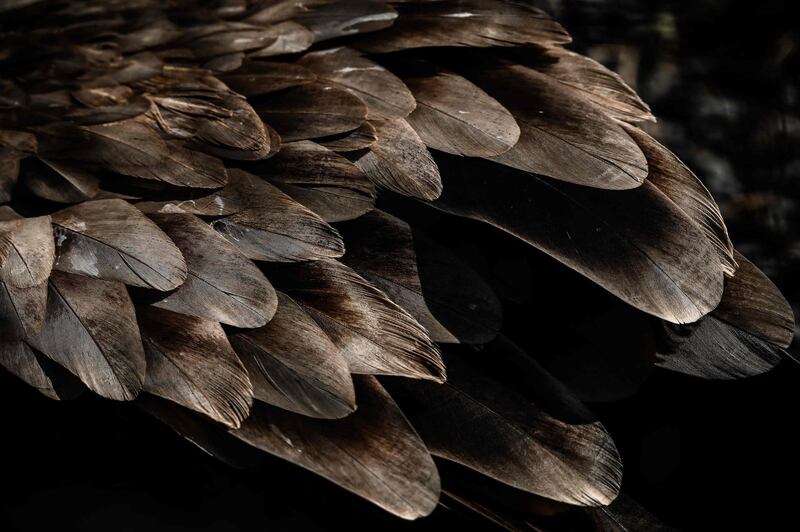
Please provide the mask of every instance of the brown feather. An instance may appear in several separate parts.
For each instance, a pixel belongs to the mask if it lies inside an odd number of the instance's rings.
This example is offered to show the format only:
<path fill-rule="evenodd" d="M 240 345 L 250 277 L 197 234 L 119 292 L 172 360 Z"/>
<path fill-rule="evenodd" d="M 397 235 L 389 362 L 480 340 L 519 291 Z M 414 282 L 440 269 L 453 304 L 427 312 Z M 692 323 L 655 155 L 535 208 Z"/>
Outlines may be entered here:
<path fill-rule="evenodd" d="M 271 320 L 277 308 L 277 299 L 274 289 L 258 268 L 234 245 L 229 242 L 202 220 L 191 214 L 151 214 L 150 216 L 176 245 L 186 260 L 188 274 L 185 282 L 175 291 L 153 304 L 153 306 L 179 313 L 243 328 L 261 327 Z"/>
<path fill-rule="evenodd" d="M 402 518 L 413 519 L 429 514 L 436 508 L 440 490 L 439 477 L 434 463 L 424 445 L 392 399 L 373 377 L 360 377 L 355 380 L 359 407 L 355 413 L 341 420 L 313 420 L 263 404 L 257 404 L 250 418 L 245 421 L 241 429 L 231 432 L 234 436 L 262 450 L 280 457 L 318 474 Z"/>
<path fill-rule="evenodd" d="M 139 306 L 137 311 L 147 362 L 147 373 L 143 389 L 148 392 L 175 402 L 233 428 L 238 428 L 249 413 L 253 394 L 252 387 L 246 370 L 230 345 L 224 331 L 218 323 L 151 307 Z"/>
<path fill-rule="evenodd" d="M 354 373 L 393 375 L 441 381 L 445 378 L 444 368 L 437 348 L 421 325 L 380 291 L 350 269 L 337 261 L 322 260 L 320 261 L 281 266 L 276 265 L 269 267 L 268 274 L 279 289 L 291 297 L 307 311 L 340 349 Z"/>
<path fill-rule="evenodd" d="M 138 210 L 125 201 L 117 199 L 84 202 L 57 212 L 52 216 L 57 246 L 57 257 L 55 268 L 60 271 L 75 273 L 107 280 L 119 281 L 129 285 L 168 291 L 180 286 L 186 279 L 187 273 L 186 264 L 180 251 L 164 233 Z"/>
<path fill-rule="evenodd" d="M 356 410 L 355 393 L 347 362 L 336 346 L 305 310 L 285 294 L 278 293 L 279 306 L 276 315 L 267 325 L 258 329 L 238 332 L 230 337 L 231 342 L 247 368 L 253 385 L 255 398 L 283 409 L 314 418 L 334 419 L 344 417 Z"/>
<path fill-rule="evenodd" d="M 231 216 L 214 221 L 211 226 L 240 249 L 248 257 L 255 260 L 286 262 L 338 257 L 345 252 L 339 233 L 316 215 L 264 180 L 240 170 L 231 170 L 231 182 L 245 202 L 246 208 Z"/>

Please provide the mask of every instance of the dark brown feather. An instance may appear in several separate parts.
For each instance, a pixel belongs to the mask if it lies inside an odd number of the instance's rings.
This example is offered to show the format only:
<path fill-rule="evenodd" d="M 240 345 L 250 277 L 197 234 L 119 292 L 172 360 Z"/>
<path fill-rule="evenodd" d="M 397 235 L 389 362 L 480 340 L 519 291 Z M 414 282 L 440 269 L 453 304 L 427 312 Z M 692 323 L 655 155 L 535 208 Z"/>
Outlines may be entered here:
<path fill-rule="evenodd" d="M 99 280 L 55 271 L 50 278 L 46 317 L 41 332 L 24 340 L 29 344 L 77 376 L 86 386 L 103 397 L 118 400 L 132 400 L 138 395 L 144 380 L 146 363 L 133 305 L 123 284 Z"/>
<path fill-rule="evenodd" d="M 519 140 L 514 147 L 492 160 L 522 170 L 586 186 L 609 189 L 628 189 L 640 186 L 648 174 L 647 162 L 641 150 L 616 121 L 604 114 L 602 110 L 589 100 L 564 89 L 557 81 L 532 69 L 519 65 L 495 63 L 469 70 L 470 77 L 512 113 L 521 130 Z"/>
<path fill-rule="evenodd" d="M 314 418 L 336 419 L 349 415 L 356 409 L 354 389 L 347 362 L 336 346 L 305 310 L 285 294 L 278 293 L 279 306 L 276 315 L 267 325 L 258 329 L 237 332 L 230 337 L 230 341 L 247 368 L 253 385 L 255 398 L 283 409 Z"/>
<path fill-rule="evenodd" d="M 55 248 L 52 237 L 51 219 L 49 215 L 32 218 L 25 218 L 19 217 L 6 220 L 0 220 L 0 283 L 16 288 L 29 288 L 42 285 L 48 278 L 52 269 L 55 256 Z"/>
<path fill-rule="evenodd" d="M 264 177 L 294 199 L 316 213 L 326 222 L 334 222 L 356 218 L 369 211 L 374 207 L 376 192 L 373 183 L 364 176 L 360 169 L 347 159 L 324 147 L 311 141 L 300 141 L 285 144 L 276 156 L 248 168 Z"/>
<path fill-rule="evenodd" d="M 646 121 L 656 121 L 649 107 L 619 75 L 590 58 L 565 49 L 555 47 L 548 50 L 546 59 L 535 65 L 536 69 L 556 79 L 568 87 L 577 90 L 604 110 L 609 115 L 620 120 L 631 122 Z"/>
<path fill-rule="evenodd" d="M 49 216 L 33 218 L 22 218 L 10 208 L 4 206 L 0 211 L 0 333 L 5 341 L 18 340 L 37 333 L 41 329 L 45 315 L 47 296 L 47 281 L 51 273 L 55 256 L 55 249 Z"/>
<path fill-rule="evenodd" d="M 356 378 L 356 391 L 359 407 L 355 413 L 341 420 L 313 420 L 263 404 L 256 404 L 252 414 L 233 435 L 262 450 L 280 457 L 318 474 L 346 489 L 405 519 L 413 519 L 429 514 L 436 508 L 440 490 L 439 476 L 434 463 L 424 445 L 392 399 L 374 378 L 365 376 Z"/>
<path fill-rule="evenodd" d="M 694 327 L 684 330 L 665 326 L 667 343 L 661 352 L 660 366 L 678 372 L 711 379 L 735 379 L 761 374 L 771 369 L 783 359 L 784 353 L 781 347 L 788 347 L 794 336 L 794 320 L 792 308 L 771 282 L 755 265 L 735 251 L 735 259 L 740 266 L 735 275 L 727 279 L 721 302 L 713 312 Z"/>
<path fill-rule="evenodd" d="M 271 43 L 264 47 L 249 53 L 247 57 L 256 58 L 272 57 L 286 54 L 299 53 L 309 48 L 314 43 L 314 34 L 306 27 L 289 19 L 278 24 L 265 28 L 265 30 L 273 39 Z"/>
<path fill-rule="evenodd" d="M 686 215 L 655 186 L 646 182 L 637 189 L 626 191 L 603 191 L 550 180 L 530 174 L 519 173 L 492 163 L 463 162 L 452 159 L 448 172 L 461 174 L 451 182 L 435 205 L 445 211 L 483 221 L 504 230 L 548 254 L 587 277 L 634 307 L 672 322 L 683 323 L 696 321 L 716 307 L 722 295 L 724 274 L 714 251 L 703 234 Z"/>
<path fill-rule="evenodd" d="M 363 0 L 356 2 L 325 2 L 313 3 L 309 6 L 304 4 L 294 17 L 299 22 L 310 29 L 314 35 L 314 41 L 318 43 L 326 40 L 380 30 L 392 25 L 397 16 L 397 12 L 389 5 L 380 1 Z"/>
<path fill-rule="evenodd" d="M 727 275 L 733 275 L 738 267 L 733 255 L 733 247 L 719 209 L 708 191 L 699 179 L 673 154 L 649 135 L 634 126 L 624 125 L 625 129 L 637 143 L 647 158 L 649 171 L 647 180 L 656 186 L 671 200 L 686 213 L 703 232 L 716 251 L 723 269 Z"/>
<path fill-rule="evenodd" d="M 377 140 L 376 128 L 368 122 L 365 122 L 355 130 L 343 134 L 317 139 L 318 143 L 336 152 L 350 152 L 370 148 Z"/>
<path fill-rule="evenodd" d="M 447 382 L 441 385 L 417 381 L 393 381 L 390 391 L 399 388 L 398 400 L 409 414 L 412 422 L 433 454 L 461 464 L 513 487 L 551 499 L 579 506 L 608 505 L 619 492 L 622 473 L 620 458 L 608 433 L 567 390 L 510 342 L 500 337 L 478 354 L 469 355 L 462 350 L 445 355 L 449 374 Z M 478 359 L 486 361 L 476 366 Z"/>
<path fill-rule="evenodd" d="M 147 372 L 143 390 L 175 402 L 233 428 L 238 428 L 249 412 L 252 403 L 253 391 L 247 372 L 229 343 L 224 331 L 218 323 L 155 308 L 140 306 L 137 311 L 147 362 Z"/>
<path fill-rule="evenodd" d="M 779 290 L 763 272 L 745 257 L 735 251 L 734 258 L 740 266 L 734 277 L 727 280 L 722 300 L 713 313 L 714 316 L 740 329 L 780 347 L 788 348 L 794 338 L 794 315 L 791 307 Z"/>
<path fill-rule="evenodd" d="M 344 89 L 331 84 L 316 82 L 292 88 L 274 95 L 270 95 L 254 104 L 257 112 L 269 125 L 275 129 L 284 141 L 312 139 L 348 132 L 359 127 L 366 120 L 367 108 L 363 100 Z"/>
<path fill-rule="evenodd" d="M 386 293 L 390 299 L 405 309 L 427 330 L 434 341 L 443 342 L 485 343 L 491 341 L 500 329 L 502 318 L 502 306 L 493 291 L 474 270 L 438 244 L 413 231 L 404 221 L 377 210 L 340 227 L 349 251 L 341 260 Z"/>
<path fill-rule="evenodd" d="M 255 260 L 286 262 L 338 257 L 345 252 L 339 233 L 316 215 L 264 180 L 240 170 L 231 170 L 231 182 L 245 202 L 245 209 L 231 216 L 214 221 L 211 226 L 240 249 L 248 257 Z"/>
<path fill-rule="evenodd" d="M 57 212 L 52 216 L 57 247 L 57 257 L 55 268 L 60 271 L 75 273 L 107 280 L 119 281 L 129 285 L 168 291 L 180 286 L 186 279 L 187 273 L 186 263 L 180 251 L 168 237 L 151 221 L 132 205 L 121 199 L 110 199 L 84 202 Z"/>
<path fill-rule="evenodd" d="M 447 72 L 437 72 L 427 76 L 403 78 L 417 101 L 417 107 L 407 120 L 427 146 L 450 154 L 477 157 L 490 157 L 499 155 L 511 149 L 519 140 L 520 130 L 513 116 L 497 101 L 469 81 L 455 74 Z"/>
<path fill-rule="evenodd" d="M 258 268 L 234 245 L 197 217 L 190 214 L 151 214 L 150 216 L 175 244 L 186 260 L 188 274 L 185 282 L 175 291 L 152 305 L 171 311 L 237 327 L 247 328 L 262 327 L 275 315 L 277 300 L 274 289 Z"/>
<path fill-rule="evenodd" d="M 313 71 L 321 80 L 335 84 L 346 89 L 363 100 L 367 107 L 369 119 L 381 119 L 404 118 L 415 109 L 415 99 L 402 80 L 380 65 L 364 57 L 358 52 L 345 46 L 321 51 L 308 53 L 298 63 Z"/>
<path fill-rule="evenodd" d="M 347 360 L 352 372 L 372 374 L 393 375 L 441 381 L 445 378 L 444 368 L 437 348 L 421 325 L 380 291 L 350 269 L 337 261 L 323 260 L 292 265 L 271 266 L 267 273 L 278 289 L 286 293 L 307 311 L 340 349 Z"/>
<path fill-rule="evenodd" d="M 420 137 L 404 119 L 370 121 L 376 130 L 377 141 L 364 153 L 357 152 L 352 156 L 356 165 L 377 185 L 403 195 L 426 200 L 434 200 L 441 194 L 442 185 L 438 167 Z"/>
<path fill-rule="evenodd" d="M 289 88 L 314 82 L 317 78 L 312 71 L 298 64 L 252 60 L 243 62 L 241 67 L 220 77 L 221 80 L 233 90 L 249 98 L 266 94 Z"/>
<path fill-rule="evenodd" d="M 78 396 L 85 388 L 70 374 L 42 354 L 37 352 L 24 342 L 8 342 L 2 341 L 0 345 L 0 364 L 10 372 L 47 397 L 54 400 L 71 399 Z"/>
<path fill-rule="evenodd" d="M 64 161 L 52 161 L 45 159 L 27 161 L 23 182 L 28 189 L 36 195 L 42 198 L 59 203 L 77 203 L 95 198 L 100 188 L 100 181 L 98 177 L 80 166 Z"/>
<path fill-rule="evenodd" d="M 136 208 L 145 213 L 176 214 L 193 214 L 199 216 L 205 216 L 214 217 L 234 214 L 244 209 L 244 201 L 240 197 L 235 187 L 229 183 L 224 187 L 209 193 L 201 192 L 202 195 L 190 194 L 189 198 L 159 201 L 140 201 L 134 204 Z"/>
<path fill-rule="evenodd" d="M 484 47 L 528 45 L 551 46 L 570 42 L 570 37 L 560 25 L 540 10 L 520 3 L 503 2 L 495 0 L 450 0 L 439 2 L 410 3 L 400 7 L 400 15 L 391 28 L 357 42 L 356 46 L 368 52 L 383 53 L 413 48 L 437 46 L 467 46 Z"/>
<path fill-rule="evenodd" d="M 94 164 L 120 174 L 144 179 L 162 181 L 171 185 L 198 188 L 219 188 L 227 182 L 227 176 L 222 162 L 214 157 L 186 148 L 177 140 L 168 141 L 160 138 L 155 129 L 156 125 L 138 118 L 114 123 L 91 126 L 47 128 L 41 151 L 44 157 L 77 161 Z"/>

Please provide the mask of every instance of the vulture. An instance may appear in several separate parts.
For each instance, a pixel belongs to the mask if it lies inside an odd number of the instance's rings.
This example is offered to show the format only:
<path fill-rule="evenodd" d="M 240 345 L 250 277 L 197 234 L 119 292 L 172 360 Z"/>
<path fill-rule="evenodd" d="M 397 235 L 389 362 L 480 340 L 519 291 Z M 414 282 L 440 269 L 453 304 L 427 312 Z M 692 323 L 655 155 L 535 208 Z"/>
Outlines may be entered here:
<path fill-rule="evenodd" d="M 405 520 L 422 519 L 446 500 L 509 530 L 532 530 L 537 516 L 577 509 L 600 530 L 668 530 L 621 489 L 623 465 L 611 434 L 583 404 L 627 397 L 657 367 L 705 379 L 737 379 L 763 373 L 782 360 L 795 331 L 791 308 L 768 278 L 733 247 L 719 209 L 697 176 L 645 130 L 655 116 L 626 82 L 601 64 L 569 50 L 570 34 L 546 13 L 525 3 L 500 0 L 6 0 L 0 3 L 0 365 L 54 401 L 92 393 L 111 401 L 131 401 L 198 447 L 229 464 L 241 464 L 244 451 L 271 454 L 307 470 Z"/>

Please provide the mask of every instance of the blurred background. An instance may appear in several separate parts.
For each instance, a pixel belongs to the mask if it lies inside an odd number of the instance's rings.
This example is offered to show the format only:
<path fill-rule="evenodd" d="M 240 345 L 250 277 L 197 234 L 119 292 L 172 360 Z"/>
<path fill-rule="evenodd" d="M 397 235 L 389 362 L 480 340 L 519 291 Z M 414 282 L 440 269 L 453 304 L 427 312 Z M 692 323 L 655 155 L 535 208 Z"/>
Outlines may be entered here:
<path fill-rule="evenodd" d="M 735 245 L 774 280 L 798 312 L 800 305 L 800 21 L 798 1 L 672 0 L 543 0 L 536 3 L 556 16 L 575 37 L 574 48 L 617 70 L 651 106 L 659 122 L 646 128 L 693 168 L 719 202 Z M 275 459 L 252 471 L 234 471 L 204 454 L 134 407 L 84 398 L 74 403 L 54 404 L 4 373 L 0 377 L 0 413 L 3 417 L 3 493 L 0 505 L 0 530 L 14 530 L 157 531 L 208 530 L 215 531 L 376 529 L 385 530 L 477 529 L 480 523 L 459 511 L 443 508 L 417 524 L 401 522 L 303 472 Z M 665 523 L 682 530 L 793 530 L 797 491 L 792 479 L 800 473 L 796 433 L 800 392 L 800 365 L 785 361 L 765 375 L 738 382 L 708 382 L 656 370 L 636 394 L 618 402 L 589 404 L 615 438 L 625 463 L 624 490 Z M 575 531 L 586 525 L 576 521 Z"/>

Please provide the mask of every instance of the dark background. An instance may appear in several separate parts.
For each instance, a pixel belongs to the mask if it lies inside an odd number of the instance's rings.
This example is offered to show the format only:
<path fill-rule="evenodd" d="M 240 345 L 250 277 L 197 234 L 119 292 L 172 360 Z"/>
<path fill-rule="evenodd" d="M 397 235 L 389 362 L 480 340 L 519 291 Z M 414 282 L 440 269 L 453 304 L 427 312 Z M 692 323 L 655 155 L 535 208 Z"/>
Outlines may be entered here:
<path fill-rule="evenodd" d="M 674 150 L 705 181 L 722 207 L 735 245 L 774 279 L 797 309 L 800 302 L 800 238 L 797 201 L 800 196 L 800 120 L 798 7 L 796 2 L 582 0 L 538 2 L 555 14 L 575 37 L 575 48 L 618 69 L 651 105 L 660 123 L 647 129 Z M 418 523 L 404 523 L 298 469 L 271 458 L 258 470 L 235 471 L 206 455 L 133 406 L 83 398 L 73 402 L 53 403 L 3 372 L 0 376 L 0 414 L 4 422 L 0 438 L 3 464 L 0 530 L 177 531 L 331 530 L 347 527 L 392 530 L 474 529 L 479 523 L 462 513 L 442 508 Z M 624 489 L 666 523 L 685 530 L 793 530 L 797 490 L 792 481 L 800 472 L 795 434 L 798 417 L 800 366 L 786 361 L 766 375 L 739 382 L 708 382 L 656 370 L 636 394 L 619 402 L 590 405 L 612 433 L 625 462 Z M 529 309 L 530 314 L 517 314 L 510 323 L 529 324 L 537 311 Z"/>

